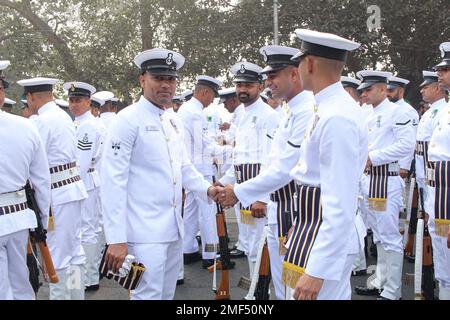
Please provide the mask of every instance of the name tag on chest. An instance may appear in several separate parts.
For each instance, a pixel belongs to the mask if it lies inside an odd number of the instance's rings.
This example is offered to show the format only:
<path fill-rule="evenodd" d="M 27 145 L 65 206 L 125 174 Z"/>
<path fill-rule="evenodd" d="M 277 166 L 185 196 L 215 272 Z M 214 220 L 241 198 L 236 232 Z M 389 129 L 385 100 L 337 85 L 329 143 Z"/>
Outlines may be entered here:
<path fill-rule="evenodd" d="M 160 128 L 158 126 L 154 125 L 147 125 L 145 128 L 146 131 L 149 132 L 155 132 L 160 131 Z"/>

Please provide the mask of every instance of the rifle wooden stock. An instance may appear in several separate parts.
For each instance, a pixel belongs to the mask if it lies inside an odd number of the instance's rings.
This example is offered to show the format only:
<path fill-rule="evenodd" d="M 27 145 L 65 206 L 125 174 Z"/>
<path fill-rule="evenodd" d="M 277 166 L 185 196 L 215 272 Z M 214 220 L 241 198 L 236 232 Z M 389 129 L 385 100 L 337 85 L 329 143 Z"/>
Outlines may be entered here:
<path fill-rule="evenodd" d="M 270 266 L 270 260 L 268 248 L 267 243 L 265 243 L 262 253 L 261 262 L 259 270 L 259 276 L 257 286 L 255 292 L 255 300 L 269 300 L 269 287 L 271 279 Z"/>
<path fill-rule="evenodd" d="M 36 218 L 37 222 L 37 226 L 34 231 L 30 232 L 31 238 L 39 247 L 45 269 L 48 275 L 49 281 L 52 283 L 58 283 L 58 279 L 47 244 L 46 239 L 46 231 L 43 226 L 41 218 L 41 213 L 34 195 L 34 191 L 29 183 L 26 184 L 25 189 L 27 198 L 27 202 L 30 209 L 34 211 Z"/>
<path fill-rule="evenodd" d="M 221 208 L 217 203 L 217 212 L 216 217 L 217 229 L 219 241 L 220 255 L 221 259 L 220 261 L 221 279 L 219 287 L 217 290 L 215 297 L 216 300 L 230 300 L 229 277 L 230 256 L 229 251 L 227 239 L 227 232 L 225 222 L 224 213 Z"/>
<path fill-rule="evenodd" d="M 48 275 L 50 283 L 58 283 L 59 281 L 53 263 L 48 247 L 46 241 L 42 241 L 38 242 L 39 249 L 44 263 L 45 269 Z"/>

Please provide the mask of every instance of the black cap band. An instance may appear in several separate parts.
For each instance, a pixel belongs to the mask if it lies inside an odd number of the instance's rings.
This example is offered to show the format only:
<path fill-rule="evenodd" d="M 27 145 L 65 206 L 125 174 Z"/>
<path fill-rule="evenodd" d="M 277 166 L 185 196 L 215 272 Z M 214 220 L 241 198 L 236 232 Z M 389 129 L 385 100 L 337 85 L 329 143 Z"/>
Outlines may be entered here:
<path fill-rule="evenodd" d="M 198 80 L 197 85 L 201 85 L 209 87 L 216 93 L 218 93 L 219 87 L 217 84 L 207 80 Z"/>
<path fill-rule="evenodd" d="M 70 89 L 69 90 L 68 96 L 71 97 L 76 97 L 74 96 L 83 97 L 89 97 L 91 96 L 91 92 L 88 90 L 82 88 L 78 88 L 74 87 Z"/>
<path fill-rule="evenodd" d="M 346 81 L 342 81 L 342 84 L 344 88 L 349 87 L 356 89 L 360 86 L 356 83 Z"/>
<path fill-rule="evenodd" d="M 168 58 L 166 59 L 154 59 L 146 61 L 141 65 L 141 69 L 143 73 L 148 71 L 149 72 L 153 74 L 164 75 L 171 75 L 176 76 L 177 74 L 177 65 L 173 59 L 174 58 L 170 59 Z"/>
<path fill-rule="evenodd" d="M 52 92 L 53 90 L 53 85 L 49 84 L 43 84 L 45 85 L 28 86 L 24 87 L 24 94 L 40 92 Z"/>
<path fill-rule="evenodd" d="M 401 82 L 395 81 L 389 81 L 388 84 L 389 87 L 393 89 L 399 87 L 406 88 L 406 84 Z"/>
<path fill-rule="evenodd" d="M 101 107 L 100 103 L 96 102 L 98 101 L 91 100 L 91 107 L 95 108 L 99 108 Z"/>
<path fill-rule="evenodd" d="M 242 68 L 242 69 L 238 71 L 233 80 L 233 82 L 261 82 L 262 80 L 262 78 L 258 72 L 253 71 Z"/>
<path fill-rule="evenodd" d="M 347 60 L 348 52 L 347 50 L 343 50 L 329 47 L 308 42 L 303 40 L 301 46 L 301 50 L 304 54 L 302 55 L 311 55 L 325 58 L 329 59 L 342 61 L 344 62 Z"/>

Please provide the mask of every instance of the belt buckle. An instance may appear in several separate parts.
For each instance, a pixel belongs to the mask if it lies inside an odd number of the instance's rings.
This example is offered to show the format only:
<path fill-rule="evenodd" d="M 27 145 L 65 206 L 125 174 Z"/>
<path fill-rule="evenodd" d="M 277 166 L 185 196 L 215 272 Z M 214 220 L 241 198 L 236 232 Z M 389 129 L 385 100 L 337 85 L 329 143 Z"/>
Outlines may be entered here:
<path fill-rule="evenodd" d="M 16 191 L 16 197 L 18 198 L 22 198 L 24 195 L 24 191 L 23 190 L 20 190 Z"/>

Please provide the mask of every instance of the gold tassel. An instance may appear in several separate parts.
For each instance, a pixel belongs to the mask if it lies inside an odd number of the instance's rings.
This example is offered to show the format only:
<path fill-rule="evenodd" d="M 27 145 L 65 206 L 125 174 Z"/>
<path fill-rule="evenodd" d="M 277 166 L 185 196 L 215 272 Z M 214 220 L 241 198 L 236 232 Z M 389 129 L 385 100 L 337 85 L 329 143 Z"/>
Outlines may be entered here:
<path fill-rule="evenodd" d="M 241 223 L 244 224 L 250 225 L 254 225 L 255 223 L 254 218 L 252 215 L 250 210 L 240 210 Z"/>
<path fill-rule="evenodd" d="M 285 244 L 286 240 L 287 240 L 285 236 L 283 237 L 279 237 L 279 255 L 281 256 L 285 256 L 287 252 L 287 250 L 285 246 Z"/>
<path fill-rule="evenodd" d="M 369 201 L 369 210 L 381 212 L 386 211 L 387 203 L 387 199 L 383 198 L 369 198 L 368 203 Z"/>
<path fill-rule="evenodd" d="M 435 219 L 435 231 L 438 236 L 443 237 L 447 237 L 448 232 L 449 230 L 450 220 L 442 219 Z"/>
<path fill-rule="evenodd" d="M 50 207 L 50 211 L 49 215 L 48 226 L 47 231 L 53 231 L 55 230 L 54 219 L 54 215 L 52 207 Z"/>
<path fill-rule="evenodd" d="M 294 289 L 297 283 L 301 276 L 305 273 L 305 269 L 303 268 L 287 262 L 283 261 L 282 282 L 283 284 L 288 286 L 293 289 Z"/>

